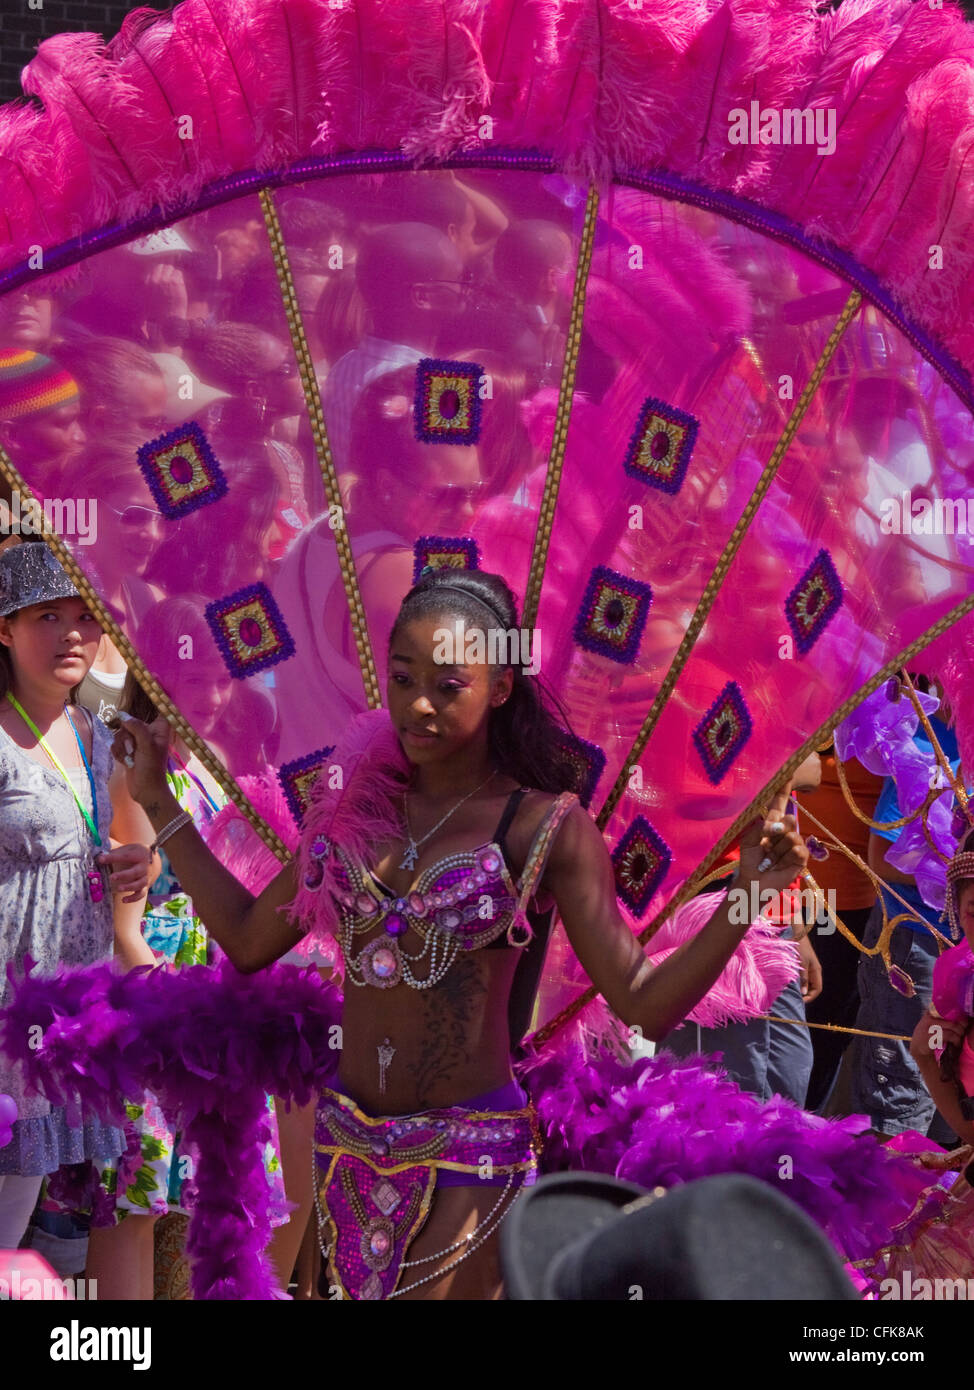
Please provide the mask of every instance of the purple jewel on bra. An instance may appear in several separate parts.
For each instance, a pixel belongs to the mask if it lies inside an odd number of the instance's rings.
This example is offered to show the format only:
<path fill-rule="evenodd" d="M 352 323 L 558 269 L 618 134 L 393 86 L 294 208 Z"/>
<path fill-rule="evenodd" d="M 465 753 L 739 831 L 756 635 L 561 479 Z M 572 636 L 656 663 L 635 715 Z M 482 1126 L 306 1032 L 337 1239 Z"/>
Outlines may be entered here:
<path fill-rule="evenodd" d="M 329 841 L 320 837 L 312 841 L 311 852 L 316 858 L 326 858 L 329 850 Z"/>
<path fill-rule="evenodd" d="M 477 857 L 480 865 L 483 870 L 489 873 L 493 873 L 500 869 L 501 862 L 497 852 L 490 848 L 480 851 Z"/>
<path fill-rule="evenodd" d="M 478 872 L 473 875 L 473 883 L 477 886 L 481 886 L 487 882 L 487 875 L 482 872 Z"/>
<path fill-rule="evenodd" d="M 436 913 L 435 918 L 436 925 L 441 929 L 445 931 L 453 931 L 462 924 L 461 914 L 454 909 L 444 909 Z"/>
<path fill-rule="evenodd" d="M 427 909 L 427 902 L 423 895 L 417 892 L 413 892 L 409 894 L 408 901 L 409 910 L 416 916 L 425 916 Z"/>
<path fill-rule="evenodd" d="M 355 900 L 355 906 L 356 910 L 361 916 L 368 917 L 372 916 L 378 911 L 378 906 L 374 900 L 369 894 L 363 892 L 356 895 Z"/>
<path fill-rule="evenodd" d="M 304 884 L 307 889 L 313 891 L 320 887 L 324 878 L 324 865 L 319 861 L 312 861 L 304 877 Z"/>
<path fill-rule="evenodd" d="M 395 937 L 404 934 L 408 929 L 409 924 L 405 917 L 398 913 L 390 913 L 386 919 L 384 924 L 384 928 L 387 934 Z"/>

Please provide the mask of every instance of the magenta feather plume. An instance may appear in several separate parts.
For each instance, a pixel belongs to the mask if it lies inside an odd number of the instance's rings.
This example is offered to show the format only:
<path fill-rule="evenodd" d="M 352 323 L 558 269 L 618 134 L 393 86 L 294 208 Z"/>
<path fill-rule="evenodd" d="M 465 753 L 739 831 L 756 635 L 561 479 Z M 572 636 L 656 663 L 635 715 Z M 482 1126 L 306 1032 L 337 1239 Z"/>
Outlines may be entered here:
<path fill-rule="evenodd" d="M 259 896 L 282 868 L 281 862 L 234 803 L 228 802 L 204 828 L 203 833 L 207 844 L 223 865 L 255 896 Z M 295 853 L 300 839 L 300 834 L 277 777 L 272 773 L 252 776 L 241 776 L 239 785 L 251 806 L 283 843 L 291 854 Z"/>
<path fill-rule="evenodd" d="M 750 927 L 732 954 L 715 983 L 687 1015 L 687 1021 L 706 1027 L 719 1027 L 729 1022 L 740 1021 L 766 1014 L 781 991 L 799 976 L 800 968 L 796 945 L 780 935 L 780 929 L 759 923 Z M 682 906 L 668 918 L 649 943 L 646 955 L 656 965 L 701 931 L 726 896 L 725 891 L 698 895 Z"/>
<path fill-rule="evenodd" d="M 578 1169 L 608 1173 L 650 1187 L 669 1186 L 714 1174 L 746 1173 L 778 1187 L 813 1217 L 848 1260 L 864 1258 L 891 1239 L 894 1228 L 908 1219 L 929 1178 L 908 1159 L 889 1153 L 867 1134 L 868 1120 L 861 1116 L 825 1121 L 778 1097 L 765 1104 L 738 1089 L 715 1067 L 662 1055 L 630 1064 L 604 1053 L 594 1059 L 560 1057 L 530 1064 L 523 1075 L 538 1111 L 545 1139 L 544 1166 L 548 1172 Z"/>
<path fill-rule="evenodd" d="M 341 993 L 312 970 L 279 965 L 246 977 L 224 961 L 219 967 L 191 966 L 176 972 L 143 968 L 119 976 L 109 963 L 45 978 L 11 976 L 12 999 L 0 1017 L 0 1045 L 8 1056 L 23 1063 L 27 1083 L 57 1105 L 74 1093 L 104 1118 L 124 1122 L 123 1096 L 150 1090 L 199 1154 L 188 1245 L 193 1261 L 193 1287 L 196 1298 L 269 1298 L 279 1296 L 274 1274 L 263 1254 L 270 1234 L 268 1187 L 261 1154 L 269 1136 L 265 1094 L 291 1097 L 303 1106 L 332 1079 L 340 1056 Z M 42 1045 L 35 1047 L 37 1024 L 42 1028 Z"/>
<path fill-rule="evenodd" d="M 339 891 L 334 875 L 337 860 L 330 854 L 324 860 L 325 878 L 317 890 L 307 888 L 308 875 L 321 859 L 311 851 L 324 840 L 339 845 L 351 858 L 371 863 L 376 847 L 401 836 L 405 830 L 402 798 L 412 771 L 386 710 L 374 710 L 353 718 L 331 756 L 330 765 L 318 778 L 305 819 L 298 857 L 299 891 L 289 910 L 290 919 L 307 930 L 312 944 L 319 941 L 325 948 L 338 929 L 338 912 L 333 893 Z"/>

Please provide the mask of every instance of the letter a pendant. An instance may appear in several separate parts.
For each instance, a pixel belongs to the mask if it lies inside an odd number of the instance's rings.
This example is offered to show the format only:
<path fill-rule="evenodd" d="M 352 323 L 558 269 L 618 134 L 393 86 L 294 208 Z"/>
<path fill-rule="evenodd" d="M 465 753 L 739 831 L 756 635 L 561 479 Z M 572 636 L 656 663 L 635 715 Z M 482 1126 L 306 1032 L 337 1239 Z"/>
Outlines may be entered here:
<path fill-rule="evenodd" d="M 378 1045 L 379 1079 L 379 1091 L 384 1094 L 386 1088 L 386 1073 L 397 1050 L 389 1044 L 389 1039 L 385 1038 L 382 1044 Z"/>
<path fill-rule="evenodd" d="M 398 867 L 405 870 L 412 870 L 416 863 L 418 856 L 417 847 L 414 841 L 410 839 L 409 845 L 403 858 Z"/>

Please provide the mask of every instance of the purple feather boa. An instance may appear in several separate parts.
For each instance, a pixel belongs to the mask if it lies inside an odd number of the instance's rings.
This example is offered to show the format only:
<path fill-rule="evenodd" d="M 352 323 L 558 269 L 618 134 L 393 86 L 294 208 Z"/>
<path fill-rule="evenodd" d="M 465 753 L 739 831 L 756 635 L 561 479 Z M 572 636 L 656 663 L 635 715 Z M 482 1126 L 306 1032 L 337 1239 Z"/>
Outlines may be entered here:
<path fill-rule="evenodd" d="M 893 1229 L 906 1221 L 931 1178 L 910 1160 L 887 1151 L 869 1134 L 865 1116 L 824 1120 L 777 1096 L 767 1103 L 739 1090 L 719 1069 L 719 1059 L 680 1060 L 664 1054 L 629 1064 L 604 1053 L 595 1058 L 562 1053 L 527 1063 L 522 1076 L 536 1103 L 545 1140 L 544 1166 L 547 1171 L 586 1170 L 611 1174 L 651 1188 L 672 1186 L 709 1175 L 743 1172 L 775 1186 L 817 1222 L 848 1261 L 866 1258 L 891 1240 Z"/>
<path fill-rule="evenodd" d="M 304 1103 L 333 1080 L 339 1058 L 341 993 L 313 970 L 279 965 L 246 977 L 225 961 L 215 968 L 141 969 L 120 976 L 107 964 L 43 978 L 12 978 L 12 1001 L 0 1017 L 0 1047 L 24 1066 L 28 1081 L 56 1104 L 71 1090 L 107 1119 L 122 1120 L 121 1097 L 151 1090 L 199 1154 L 188 1243 L 196 1299 L 267 1299 L 281 1296 L 264 1252 L 270 1236 L 268 1190 L 261 1157 L 267 1134 L 265 1092 Z M 701 1064 L 660 1057 L 628 1065 L 605 1052 L 592 1056 L 573 1043 L 525 1063 L 521 1073 L 538 1109 L 545 1138 L 546 1169 L 585 1169 L 616 1174 L 647 1186 L 666 1186 L 714 1173 L 743 1172 L 777 1185 L 819 1223 L 848 1259 L 862 1259 L 890 1240 L 892 1229 L 906 1219 L 929 1180 L 909 1159 L 890 1154 L 866 1134 L 863 1117 L 824 1121 L 779 1098 L 764 1105 Z"/>
<path fill-rule="evenodd" d="M 226 961 L 217 967 L 143 968 L 119 976 L 108 963 L 44 978 L 17 979 L 9 966 L 13 1000 L 0 1017 L 0 1047 L 22 1063 L 29 1083 L 58 1105 L 73 1091 L 105 1118 L 124 1124 L 122 1097 L 150 1090 L 199 1156 L 187 1247 L 193 1262 L 193 1292 L 196 1299 L 267 1299 L 281 1296 L 274 1273 L 263 1253 L 270 1238 L 269 1193 L 262 1157 L 268 1134 L 265 1093 L 286 1096 L 302 1105 L 333 1078 L 340 1055 L 333 1030 L 341 1019 L 341 995 L 333 985 L 323 984 L 317 970 L 278 965 L 253 975 L 240 974 Z M 33 1046 L 37 1024 L 42 1030 L 40 1047 Z"/>

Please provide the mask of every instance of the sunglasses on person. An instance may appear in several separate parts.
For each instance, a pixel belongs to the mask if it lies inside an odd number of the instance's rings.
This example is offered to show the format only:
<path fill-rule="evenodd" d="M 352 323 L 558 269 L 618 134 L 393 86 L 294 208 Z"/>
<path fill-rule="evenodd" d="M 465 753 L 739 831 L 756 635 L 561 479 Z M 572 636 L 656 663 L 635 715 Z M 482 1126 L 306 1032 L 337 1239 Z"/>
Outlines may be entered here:
<path fill-rule="evenodd" d="M 438 509 L 444 509 L 452 507 L 458 507 L 464 504 L 473 506 L 484 497 L 485 483 L 482 481 L 468 486 L 452 485 L 444 485 L 431 489 L 429 495 L 434 507 Z"/>

